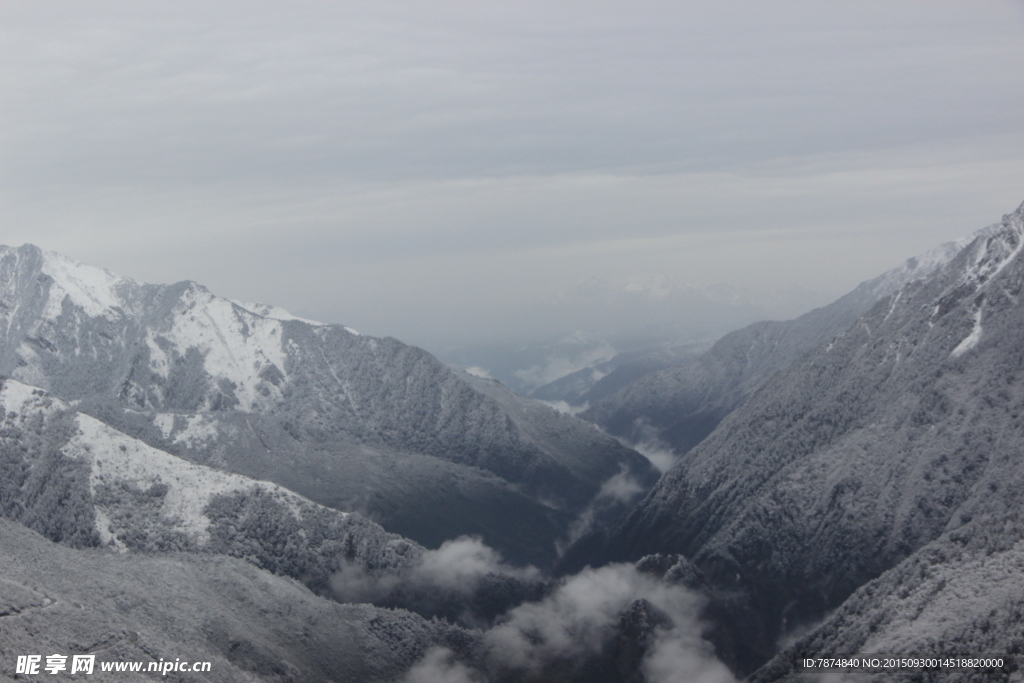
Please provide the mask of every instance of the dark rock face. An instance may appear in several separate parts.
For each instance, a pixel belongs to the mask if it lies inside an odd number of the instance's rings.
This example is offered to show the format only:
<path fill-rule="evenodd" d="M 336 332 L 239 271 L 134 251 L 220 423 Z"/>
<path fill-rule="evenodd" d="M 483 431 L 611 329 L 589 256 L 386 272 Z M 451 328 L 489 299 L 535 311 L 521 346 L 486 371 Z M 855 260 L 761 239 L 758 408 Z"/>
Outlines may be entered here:
<path fill-rule="evenodd" d="M 909 283 L 873 307 L 845 331 L 775 376 L 672 469 L 603 546 L 604 560 L 634 559 L 652 553 L 681 553 L 690 558 L 707 579 L 727 622 L 735 625 L 739 669 L 750 671 L 774 653 L 779 639 L 843 606 L 803 644 L 852 652 L 862 647 L 934 648 L 936 634 L 956 635 L 959 648 L 1013 646 L 1015 629 L 996 636 L 972 601 L 998 606 L 989 624 L 1011 619 L 1013 601 L 998 597 L 1022 537 L 1018 516 L 1024 502 L 1024 475 L 1018 464 L 1024 441 L 1024 308 L 1020 304 L 1024 286 L 1024 206 L 997 226 L 982 232 L 951 261 L 926 279 Z M 912 609 L 936 622 L 962 611 L 975 619 L 957 626 L 934 624 L 932 639 L 913 629 Z M 986 565 L 996 581 L 982 581 L 971 599 L 958 595 L 952 584 L 983 574 Z M 931 586 L 932 596 L 920 596 L 920 580 Z"/>

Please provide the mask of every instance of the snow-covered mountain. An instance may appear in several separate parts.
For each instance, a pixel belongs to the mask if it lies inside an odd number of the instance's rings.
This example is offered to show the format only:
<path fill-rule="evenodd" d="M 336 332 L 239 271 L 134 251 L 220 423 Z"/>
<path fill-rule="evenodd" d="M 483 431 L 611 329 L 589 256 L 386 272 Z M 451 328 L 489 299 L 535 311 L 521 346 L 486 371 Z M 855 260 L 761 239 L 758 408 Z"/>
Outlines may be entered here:
<path fill-rule="evenodd" d="M 636 558 L 651 553 L 681 553 L 690 558 L 712 586 L 741 669 L 754 668 L 776 653 L 779 640 L 806 634 L 753 677 L 757 680 L 801 680 L 791 669 L 797 653 L 945 653 L 1018 652 L 1023 645 L 1021 626 L 1020 558 L 1024 535 L 1024 472 L 1019 465 L 1024 442 L 1024 304 L 1024 204 L 1001 223 L 975 234 L 951 259 L 939 258 L 929 276 L 903 284 L 848 327 L 772 378 L 665 475 L 599 552 L 591 544 L 591 560 Z"/>
<path fill-rule="evenodd" d="M 133 438 L 192 461 L 275 482 L 332 508 L 361 511 L 392 530 L 432 546 L 462 534 L 478 534 L 517 562 L 548 563 L 575 517 L 591 507 L 612 477 L 628 476 L 645 488 L 657 477 L 645 459 L 583 422 L 531 403 L 494 383 L 484 385 L 467 374 L 449 368 L 424 351 L 394 340 L 367 337 L 345 327 L 302 320 L 270 305 L 233 303 L 192 282 L 162 285 L 143 284 L 29 245 L 0 250 L 0 373 L 45 390 Z"/>
<path fill-rule="evenodd" d="M 679 657 L 692 672 L 719 681 L 732 680 L 701 639 L 697 611 L 702 601 L 684 584 L 659 580 L 643 567 L 612 566 L 554 582 L 533 568 L 511 568 L 478 539 L 461 538 L 429 551 L 360 517 L 321 506 L 278 486 L 192 463 L 128 437 L 41 390 L 10 379 L 0 381 L 0 568 L 0 652 L 95 653 L 99 665 L 109 661 L 210 661 L 218 681 L 332 680 L 347 681 L 525 680 L 573 683 L 634 680 L 640 670 L 664 671 Z M 651 681 L 673 680 L 660 673 Z"/>
<path fill-rule="evenodd" d="M 332 575 L 351 562 L 369 571 L 398 571 L 418 561 L 425 550 L 415 542 L 387 532 L 362 516 L 321 506 L 275 484 L 195 464 L 134 439 L 89 416 L 77 412 L 43 390 L 9 379 L 0 382 L 0 448 L 2 452 L 0 512 L 56 541 L 75 547 L 111 547 L 123 552 L 194 551 L 221 553 L 245 558 L 263 568 L 302 580 L 316 590 L 327 590 Z"/>
<path fill-rule="evenodd" d="M 296 581 L 264 571 L 241 559 L 208 553 L 153 554 L 98 552 L 59 545 L 16 523 L 0 518 L 0 643 L 4 663 L 3 680 L 26 680 L 15 673 L 16 655 L 59 653 L 68 656 L 89 653 L 95 656 L 94 670 L 85 680 L 110 681 L 154 680 L 155 673 L 102 672 L 103 663 L 210 662 L 208 674 L 165 672 L 166 680 L 237 683 L 326 680 L 350 683 L 395 682 L 432 648 L 444 648 L 472 661 L 479 635 L 439 620 L 426 619 L 406 611 L 340 603 L 315 595 Z"/>
<path fill-rule="evenodd" d="M 577 404 L 590 406 L 579 416 L 594 422 L 610 433 L 636 443 L 652 440 L 667 445 L 678 455 L 684 454 L 709 434 L 724 417 L 741 405 L 774 373 L 785 368 L 804 354 L 842 331 L 879 300 L 890 295 L 908 282 L 928 276 L 949 261 L 977 236 L 995 228 L 989 227 L 972 236 L 948 243 L 906 261 L 898 267 L 864 283 L 831 304 L 811 311 L 793 320 L 758 322 L 725 335 L 703 354 L 681 354 L 654 353 L 611 371 L 577 399 Z"/>

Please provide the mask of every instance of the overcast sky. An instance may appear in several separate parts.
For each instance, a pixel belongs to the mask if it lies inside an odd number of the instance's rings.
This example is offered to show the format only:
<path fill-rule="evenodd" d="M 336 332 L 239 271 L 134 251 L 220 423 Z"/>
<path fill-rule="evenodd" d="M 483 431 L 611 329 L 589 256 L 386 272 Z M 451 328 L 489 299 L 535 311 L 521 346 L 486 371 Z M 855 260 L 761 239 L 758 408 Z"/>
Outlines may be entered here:
<path fill-rule="evenodd" d="M 391 2 L 61 2 L 0 0 L 0 244 L 33 243 L 141 280 L 162 283 L 194 278 L 227 297 L 270 302 L 306 314 L 426 345 L 498 335 L 537 336 L 545 331 L 531 313 L 534 303 L 594 277 L 665 273 L 687 284 L 730 282 L 761 289 L 794 285 L 839 294 L 918 252 L 996 221 L 1024 200 L 1024 2 L 977 0 L 611 2 L 542 0 Z"/>

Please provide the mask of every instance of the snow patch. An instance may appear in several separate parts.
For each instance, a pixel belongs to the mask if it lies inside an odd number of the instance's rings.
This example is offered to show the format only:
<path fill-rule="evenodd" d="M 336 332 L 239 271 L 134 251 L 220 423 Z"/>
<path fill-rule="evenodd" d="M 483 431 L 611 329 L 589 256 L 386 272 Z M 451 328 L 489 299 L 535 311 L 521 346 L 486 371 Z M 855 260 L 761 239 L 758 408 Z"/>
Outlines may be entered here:
<path fill-rule="evenodd" d="M 975 241 L 971 267 L 966 270 L 960 280 L 960 285 L 968 285 L 978 288 L 994 278 L 1019 255 L 1024 247 L 1024 205 L 1013 214 L 1005 216 L 1002 224 L 979 232 Z"/>
<path fill-rule="evenodd" d="M 888 271 L 879 278 L 879 282 L 872 288 L 873 293 L 880 299 L 899 290 L 905 285 L 913 281 L 923 279 L 951 261 L 967 246 L 980 235 L 992 230 L 998 226 L 990 226 L 977 232 L 955 241 L 948 242 L 915 257 L 910 258 L 896 268 Z"/>
<path fill-rule="evenodd" d="M 149 369 L 156 374 L 166 379 L 169 377 L 170 369 L 170 360 L 165 352 L 156 342 L 153 330 L 148 330 L 146 337 L 146 344 L 150 352 L 150 356 Z"/>
<path fill-rule="evenodd" d="M 175 419 L 175 415 L 170 413 L 162 413 L 155 416 L 153 420 L 155 426 L 159 428 L 164 439 L 170 438 L 174 425 Z"/>
<path fill-rule="evenodd" d="M 95 524 L 96 529 L 100 537 L 101 543 L 105 546 L 112 546 L 122 553 L 127 553 L 128 549 L 112 530 L 113 526 L 110 517 L 99 507 L 94 506 Z"/>
<path fill-rule="evenodd" d="M 177 529 L 193 537 L 200 545 L 208 541 L 207 528 L 211 521 L 202 513 L 214 495 L 248 491 L 258 487 L 268 492 L 298 517 L 304 509 L 318 506 L 296 494 L 273 483 L 224 472 L 189 462 L 141 442 L 89 416 L 75 413 L 77 431 L 62 449 L 64 455 L 87 462 L 90 466 L 90 491 L 95 495 L 99 486 L 124 482 L 145 490 L 156 483 L 168 486 L 160 512 L 162 518 Z M 8 378 L 0 390 L 0 402 L 6 413 L 6 420 L 20 422 L 34 415 L 69 409 L 67 404 L 39 389 Z M 113 536 L 111 519 L 100 506 L 96 506 L 96 529 L 103 541 L 108 542 Z M 199 420 L 190 419 L 189 425 L 182 433 L 191 436 L 205 432 L 209 427 L 204 418 Z M 168 434 L 174 420 L 174 414 L 157 415 L 153 422 Z"/>
<path fill-rule="evenodd" d="M 162 508 L 162 517 L 179 519 L 178 528 L 203 543 L 208 540 L 207 527 L 210 523 L 203 510 L 214 495 L 248 490 L 254 483 L 238 475 L 229 474 L 190 463 L 158 450 L 127 436 L 88 416 L 78 415 L 79 432 L 69 442 L 64 450 L 66 455 L 87 460 L 91 463 L 90 487 L 94 494 L 98 486 L 121 481 L 133 483 L 144 489 L 158 482 L 169 486 Z"/>
<path fill-rule="evenodd" d="M 47 303 L 42 314 L 44 318 L 53 320 L 60 315 L 63 301 L 68 296 L 74 305 L 82 308 L 87 315 L 94 317 L 117 317 L 121 314 L 113 309 L 122 307 L 123 303 L 114 288 L 127 280 L 104 269 L 84 265 L 58 253 L 43 250 L 42 272 L 53 278 Z"/>
<path fill-rule="evenodd" d="M 269 482 L 258 481 L 192 463 L 149 446 L 118 431 L 91 417 L 79 414 L 77 418 L 78 432 L 63 449 L 66 456 L 87 460 L 91 464 L 90 487 L 94 494 L 98 486 L 120 481 L 134 484 L 144 489 L 160 482 L 168 486 L 161 511 L 162 518 L 176 520 L 178 529 L 194 537 L 201 544 L 208 540 L 207 528 L 211 522 L 202 512 L 214 495 L 248 491 L 257 486 L 269 491 L 295 513 L 308 503 L 295 494 Z M 108 519 L 103 528 L 109 525 Z"/>
<path fill-rule="evenodd" d="M 884 318 L 883 321 L 888 320 L 894 312 L 904 290 L 899 290 L 892 297 L 890 303 L 889 309 Z"/>
<path fill-rule="evenodd" d="M 214 380 L 223 379 L 228 381 L 243 411 L 252 411 L 260 402 L 261 396 L 257 389 L 261 382 L 260 372 L 273 364 L 283 376 L 286 356 L 282 342 L 282 325 L 280 320 L 261 316 L 212 294 L 203 288 L 193 284 L 183 295 L 176 309 L 171 329 L 162 335 L 182 356 L 190 348 L 197 347 L 204 356 L 204 369 Z"/>
<path fill-rule="evenodd" d="M 975 313 L 974 327 L 968 336 L 963 339 L 951 353 L 951 357 L 955 358 L 960 356 L 977 345 L 981 339 L 982 335 L 982 327 L 981 323 L 982 317 L 982 310 L 980 306 Z"/>
<path fill-rule="evenodd" d="M 17 413 L 23 418 L 25 413 L 41 410 L 52 410 L 54 401 L 48 398 L 42 390 L 32 386 L 27 385 L 15 380 L 8 380 L 3 382 L 3 387 L 0 391 L 0 403 L 7 414 Z"/>
<path fill-rule="evenodd" d="M 187 418 L 186 426 L 174 437 L 174 442 L 182 444 L 189 448 L 195 448 L 196 446 L 215 439 L 218 433 L 217 422 L 204 415 L 199 414 L 197 415 L 192 415 Z M 173 416 L 171 414 L 172 422 L 173 427 Z"/>
<path fill-rule="evenodd" d="M 42 369 L 43 365 L 37 352 L 26 342 L 22 342 L 17 348 L 16 353 L 21 362 L 16 364 L 13 374 L 14 377 L 28 385 L 40 386 L 48 384 L 48 378 Z"/>

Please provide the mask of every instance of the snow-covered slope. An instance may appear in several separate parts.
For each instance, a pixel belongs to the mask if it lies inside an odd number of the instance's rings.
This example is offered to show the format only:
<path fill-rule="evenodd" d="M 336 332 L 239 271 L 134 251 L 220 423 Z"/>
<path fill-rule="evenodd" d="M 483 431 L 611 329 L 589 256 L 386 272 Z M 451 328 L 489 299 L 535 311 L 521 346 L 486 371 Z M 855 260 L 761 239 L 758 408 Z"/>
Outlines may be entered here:
<path fill-rule="evenodd" d="M 979 578 L 1013 564 L 1013 550 L 1024 537 L 1018 514 L 1024 507 L 1024 472 L 1019 465 L 1024 443 L 1024 305 L 1024 205 L 996 227 L 980 233 L 947 264 L 880 301 L 850 327 L 774 377 L 664 477 L 613 536 L 603 559 L 624 559 L 654 552 L 680 552 L 691 558 L 727 600 L 727 619 L 746 648 L 746 666 L 755 666 L 773 653 L 778 639 L 844 605 L 804 643 L 877 651 L 932 652 L 945 634 L 961 637 L 956 646 L 969 653 L 991 645 L 1010 646 L 1013 635 L 992 634 L 959 618 L 983 619 L 976 604 L 1001 604 L 1007 583 L 1000 578 L 965 591 L 968 573 Z M 917 592 L 922 580 L 936 592 L 926 595 Z"/>
<path fill-rule="evenodd" d="M 415 561 L 424 550 L 420 546 L 354 514 L 322 507 L 280 486 L 195 464 L 140 442 L 87 415 L 82 415 L 42 390 L 8 378 L 0 386 L 0 447 L 4 451 L 2 512 L 59 541 L 77 545 L 106 545 L 122 550 L 201 550 L 242 556 L 261 565 L 325 587 L 330 576 L 344 562 L 355 562 L 374 570 L 399 569 Z M 275 534 L 287 528 L 293 532 L 291 552 L 315 556 L 320 572 L 284 571 L 286 565 L 267 566 L 285 559 L 275 548 Z M 249 524 L 253 515 L 263 516 L 260 525 Z"/>
<path fill-rule="evenodd" d="M 283 378 L 285 361 L 281 320 L 251 312 L 191 282 L 165 286 L 146 285 L 27 244 L 19 248 L 0 247 L 0 324 L 5 329 L 0 356 L 0 372 L 52 391 L 70 400 L 114 390 L 137 407 L 189 408 L 207 410 L 231 406 L 250 411 L 261 409 L 280 399 L 279 378 Z M 182 381 L 195 386 L 179 387 Z"/>
<path fill-rule="evenodd" d="M 609 432 L 637 443 L 654 439 L 670 446 L 677 455 L 683 455 L 709 434 L 724 417 L 741 405 L 774 373 L 785 368 L 807 352 L 841 332 L 876 303 L 912 281 L 927 277 L 948 262 L 978 237 L 991 233 L 998 226 L 991 226 L 958 241 L 950 242 L 906 261 L 898 267 L 862 284 L 833 303 L 784 322 L 759 322 L 725 335 L 704 354 L 664 360 L 659 366 L 657 356 L 649 367 L 625 366 L 610 373 L 577 400 L 591 407 L 580 416 L 596 423 Z"/>
<path fill-rule="evenodd" d="M 877 654 L 915 654 L 955 656 L 995 656 L 1002 659 L 1009 670 L 1000 672 L 942 672 L 932 679 L 944 681 L 1013 681 L 1012 672 L 1019 669 L 1019 652 L 1024 637 L 1024 542 L 1007 538 L 993 544 L 993 538 L 968 539 L 977 528 L 971 527 L 946 534 L 929 544 L 891 570 L 860 588 L 820 625 L 770 661 L 750 678 L 759 683 L 782 680 L 803 681 L 807 676 L 795 673 L 792 666 L 799 656 L 830 652 Z M 893 671 L 872 680 L 911 682 L 923 680 L 921 672 Z"/>
<path fill-rule="evenodd" d="M 655 473 L 643 457 L 574 418 L 556 421 L 541 429 L 531 423 L 539 412 L 513 416 L 510 405 L 479 389 L 466 374 L 445 366 L 428 353 L 394 340 L 363 336 L 347 328 L 304 320 L 266 304 L 241 304 L 216 296 L 197 283 L 145 285 L 28 245 L 0 249 L 0 373 L 44 389 L 126 434 L 194 461 L 277 482 L 319 502 L 344 509 L 360 509 L 397 530 L 433 545 L 460 534 L 479 534 L 513 560 L 548 564 L 573 518 L 587 508 L 608 480 L 624 471 L 644 486 L 653 484 Z M 530 522 L 528 532 L 510 522 L 507 510 Z"/>
<path fill-rule="evenodd" d="M 94 552 L 58 545 L 17 524 L 0 518 L 0 639 L 4 653 L 3 680 L 32 680 L 15 674 L 15 654 L 68 654 L 93 653 L 96 659 L 92 675 L 80 673 L 67 678 L 108 682 L 157 680 L 238 683 L 297 681 L 333 681 L 349 683 L 391 683 L 400 679 L 431 647 L 444 647 L 471 661 L 478 635 L 438 620 L 428 620 L 403 610 L 382 609 L 367 605 L 344 605 L 311 593 L 296 581 L 262 571 L 240 559 L 205 553 L 148 555 Z M 210 662 L 210 672 L 198 674 L 173 672 L 155 673 L 102 672 L 103 662 L 142 662 L 144 667 L 160 662 Z"/>

